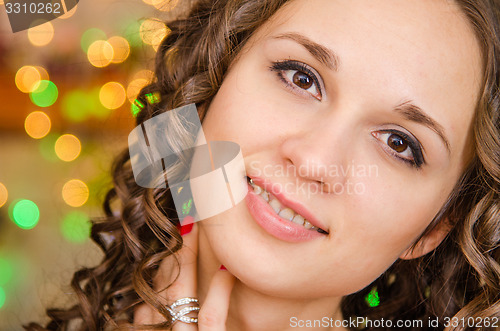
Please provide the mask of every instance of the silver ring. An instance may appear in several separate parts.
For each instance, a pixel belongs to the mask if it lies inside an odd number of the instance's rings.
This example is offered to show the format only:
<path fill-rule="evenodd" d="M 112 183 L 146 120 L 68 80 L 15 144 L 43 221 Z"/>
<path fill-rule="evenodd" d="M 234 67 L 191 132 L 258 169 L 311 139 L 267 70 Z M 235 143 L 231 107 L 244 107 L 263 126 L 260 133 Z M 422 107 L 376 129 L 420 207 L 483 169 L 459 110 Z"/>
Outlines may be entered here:
<path fill-rule="evenodd" d="M 172 317 L 172 323 L 179 321 L 189 324 L 198 322 L 198 318 L 193 317 L 185 316 L 186 315 L 193 311 L 200 311 L 199 303 L 198 299 L 191 297 L 187 297 L 179 299 L 169 306 L 167 305 L 166 307 Z M 190 305 L 188 306 L 179 310 L 175 309 L 180 306 L 184 306 L 184 305 Z M 196 306 L 191 305 L 193 302 Z"/>

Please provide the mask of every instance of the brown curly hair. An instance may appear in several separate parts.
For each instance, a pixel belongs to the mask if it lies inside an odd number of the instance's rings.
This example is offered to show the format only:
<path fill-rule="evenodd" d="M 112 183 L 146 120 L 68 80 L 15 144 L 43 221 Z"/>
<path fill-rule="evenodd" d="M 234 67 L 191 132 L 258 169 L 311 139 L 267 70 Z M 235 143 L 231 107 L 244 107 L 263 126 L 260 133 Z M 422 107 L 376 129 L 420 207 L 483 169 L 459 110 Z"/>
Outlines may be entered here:
<path fill-rule="evenodd" d="M 432 252 L 415 260 L 399 260 L 379 278 L 363 290 L 345 297 L 341 302 L 344 318 L 361 316 L 381 320 L 424 320 L 438 316 L 443 330 L 443 322 L 452 317 L 487 321 L 500 317 L 500 43 L 500 2 L 496 0 L 455 0 L 470 23 L 482 48 L 483 64 L 483 83 L 474 118 L 473 140 L 475 147 L 475 155 L 443 207 L 421 238 L 445 218 L 454 226 L 443 242 Z M 161 303 L 153 286 L 153 278 L 161 261 L 182 248 L 182 239 L 177 228 L 178 220 L 172 198 L 168 190 L 140 188 L 134 180 L 128 149 L 117 158 L 113 168 L 114 187 L 107 194 L 104 204 L 105 219 L 94 221 L 91 237 L 106 255 L 98 266 L 77 271 L 72 279 L 72 286 L 78 298 L 77 304 L 69 309 L 48 309 L 47 313 L 51 320 L 44 328 L 35 322 L 25 326 L 25 330 L 98 330 L 122 328 L 140 328 L 132 326 L 134 308 L 146 301 L 165 317 L 165 321 L 154 328 L 170 328 L 171 317 Z M 208 106 L 222 84 L 226 72 L 252 34 L 290 0 L 195 0 L 186 15 L 168 23 L 171 31 L 161 44 L 156 57 L 155 80 L 141 91 L 138 100 L 144 107 L 137 117 L 137 125 L 167 110 L 194 103 L 198 106 L 200 119 L 204 118 Z M 365 297 L 375 286 L 381 302 L 376 308 L 367 305 Z M 160 92 L 161 102 L 154 104 L 148 103 L 146 94 Z M 466 324 L 451 328 L 451 330 L 467 330 Z"/>

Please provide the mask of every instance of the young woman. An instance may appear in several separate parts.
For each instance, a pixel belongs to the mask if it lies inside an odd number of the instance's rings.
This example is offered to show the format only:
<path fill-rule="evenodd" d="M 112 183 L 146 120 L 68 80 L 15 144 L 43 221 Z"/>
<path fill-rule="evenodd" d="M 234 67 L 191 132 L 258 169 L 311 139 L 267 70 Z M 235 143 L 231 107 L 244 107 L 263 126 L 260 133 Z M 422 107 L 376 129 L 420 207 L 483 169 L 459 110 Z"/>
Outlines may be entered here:
<path fill-rule="evenodd" d="M 141 92 L 137 125 L 170 109 L 196 103 L 207 141 L 234 141 L 241 147 L 250 187 L 245 200 L 224 213 L 178 229 L 178 219 L 169 189 L 144 189 L 135 183 L 127 150 L 116 162 L 113 187 L 103 204 L 108 218 L 94 224 L 92 236 L 106 254 L 100 266 L 76 272 L 73 283 L 79 302 L 70 310 L 49 310 L 48 330 L 104 330 L 117 328 L 191 330 L 286 330 L 301 327 L 328 329 L 494 329 L 500 327 L 500 221 L 499 2 L 495 0 L 373 0 L 369 1 L 347 0 L 200 0 L 193 3 L 187 16 L 167 24 L 171 31 L 158 50 L 156 80 Z M 201 310 L 185 316 L 198 317 L 198 324 L 173 318 L 185 305 L 171 307 L 179 298 L 198 298 Z M 160 103 L 148 102 L 149 93 L 160 93 Z M 45 330 L 32 323 L 27 330 Z M 379 302 L 366 301 L 368 295 L 379 298 Z"/>

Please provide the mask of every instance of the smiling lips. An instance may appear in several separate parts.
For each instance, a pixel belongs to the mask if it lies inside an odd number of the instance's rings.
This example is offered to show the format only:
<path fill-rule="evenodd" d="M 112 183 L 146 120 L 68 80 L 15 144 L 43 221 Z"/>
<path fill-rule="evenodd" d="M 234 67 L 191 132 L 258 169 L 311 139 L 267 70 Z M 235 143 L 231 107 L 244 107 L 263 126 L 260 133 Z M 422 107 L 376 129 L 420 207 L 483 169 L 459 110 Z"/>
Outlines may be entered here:
<path fill-rule="evenodd" d="M 298 242 L 311 240 L 328 235 L 328 232 L 314 225 L 304 217 L 308 212 L 302 207 L 296 204 L 286 200 L 282 195 L 280 199 L 263 188 L 268 186 L 264 181 L 258 178 L 253 178 L 249 182 L 248 187 L 249 191 L 245 200 L 252 216 L 260 226 L 270 234 L 279 239 L 290 242 Z M 301 214 L 297 213 L 297 209 L 301 209 Z M 317 221 L 312 222 L 317 225 Z"/>

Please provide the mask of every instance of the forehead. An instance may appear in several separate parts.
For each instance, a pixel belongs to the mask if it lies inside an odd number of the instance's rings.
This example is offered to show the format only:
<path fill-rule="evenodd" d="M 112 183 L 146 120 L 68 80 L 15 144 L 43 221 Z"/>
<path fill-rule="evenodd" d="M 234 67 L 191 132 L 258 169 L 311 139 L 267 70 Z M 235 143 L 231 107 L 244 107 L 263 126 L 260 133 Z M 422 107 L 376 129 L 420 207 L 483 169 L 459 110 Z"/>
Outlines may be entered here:
<path fill-rule="evenodd" d="M 463 130 L 466 125 L 471 123 L 481 84 L 481 51 L 473 30 L 465 16 L 454 2 L 445 0 L 314 0 L 294 0 L 284 7 L 258 32 L 256 40 L 265 43 L 287 42 L 292 48 L 291 41 L 278 41 L 271 38 L 283 33 L 297 32 L 334 51 L 339 57 L 339 68 L 336 77 L 340 79 L 346 75 L 359 78 L 347 80 L 338 88 L 366 95 L 375 94 L 382 100 L 394 100 L 399 103 L 405 99 L 411 99 L 424 108 L 449 131 Z M 285 43 L 283 47 L 272 46 L 268 49 L 288 49 Z M 455 143 L 464 143 L 458 136 Z"/>

